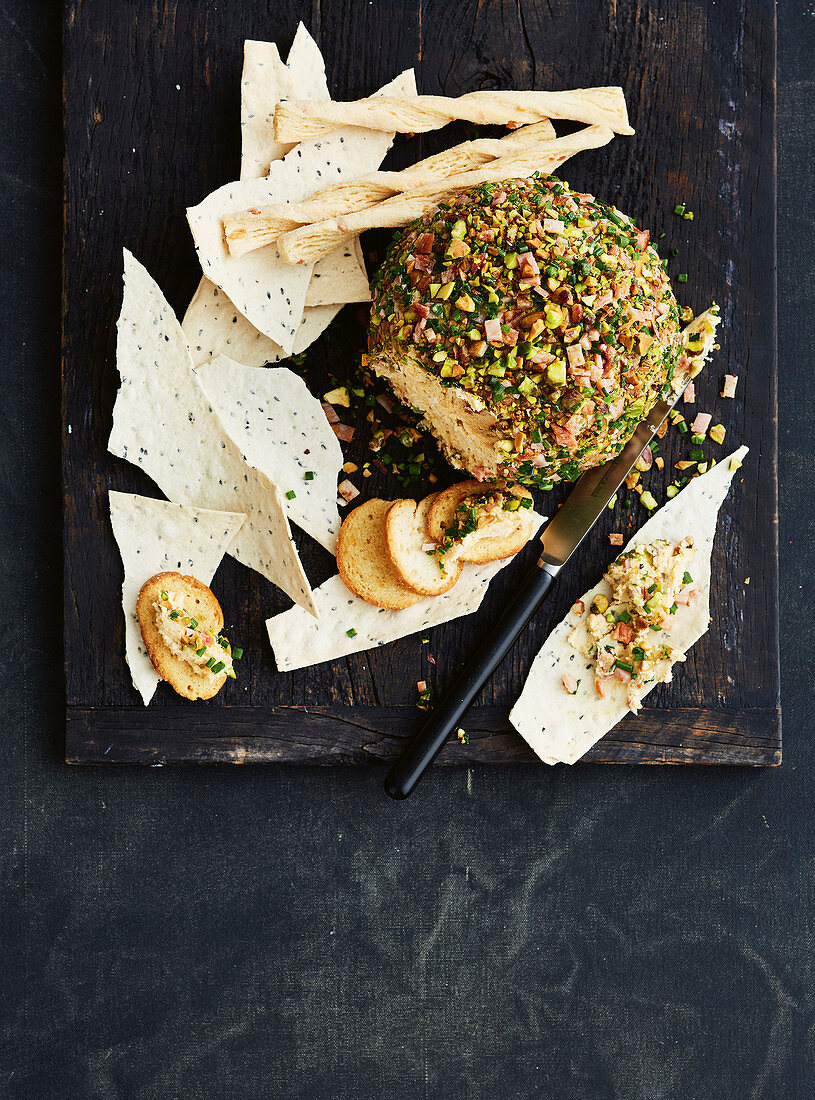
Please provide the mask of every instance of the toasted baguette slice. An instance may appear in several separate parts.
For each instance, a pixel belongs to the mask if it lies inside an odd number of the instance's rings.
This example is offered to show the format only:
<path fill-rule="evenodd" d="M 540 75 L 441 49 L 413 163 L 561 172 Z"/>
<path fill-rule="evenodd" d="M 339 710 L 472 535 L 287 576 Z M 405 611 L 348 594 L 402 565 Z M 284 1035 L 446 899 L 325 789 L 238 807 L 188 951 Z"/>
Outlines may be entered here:
<path fill-rule="evenodd" d="M 357 507 L 345 519 L 339 532 L 337 546 L 337 566 L 341 578 L 349 590 L 368 603 L 391 610 L 401 610 L 417 602 L 422 598 L 421 594 L 404 583 L 394 568 L 386 550 L 386 519 L 393 502 L 374 498 Z"/>
<path fill-rule="evenodd" d="M 485 533 L 477 538 L 470 536 L 459 553 L 460 561 L 482 564 L 512 556 L 520 551 L 532 536 L 533 524 L 531 510 L 525 508 L 516 511 L 503 513 L 502 520 L 512 518 L 512 528 L 494 536 L 488 535 L 489 525 L 485 527 Z M 507 490 L 497 483 L 469 480 L 454 485 L 438 494 L 428 511 L 426 529 L 429 541 L 443 543 L 446 531 L 454 522 L 457 506 L 466 498 L 492 492 L 503 492 L 507 494 L 531 499 L 531 494 L 518 484 Z"/>
<path fill-rule="evenodd" d="M 395 502 L 387 514 L 386 525 L 386 542 L 387 552 L 395 570 L 403 582 L 416 591 L 429 596 L 442 594 L 452 588 L 460 576 L 462 565 L 455 550 L 442 555 L 428 552 L 425 548 L 429 541 L 426 528 L 427 515 L 435 499 L 435 493 L 421 501 L 418 505 L 412 500 L 400 500 Z"/>
<path fill-rule="evenodd" d="M 138 595 L 136 609 L 143 639 L 149 655 L 157 673 L 181 696 L 191 700 L 212 698 L 222 688 L 227 678 L 224 671 L 214 675 L 210 671 L 199 672 L 188 662 L 179 657 L 171 651 L 158 630 L 154 606 L 163 589 L 183 593 L 185 609 L 192 612 L 216 634 L 220 633 L 224 624 L 223 612 L 213 592 L 195 577 L 174 572 L 164 572 L 154 576 L 144 583 Z"/>

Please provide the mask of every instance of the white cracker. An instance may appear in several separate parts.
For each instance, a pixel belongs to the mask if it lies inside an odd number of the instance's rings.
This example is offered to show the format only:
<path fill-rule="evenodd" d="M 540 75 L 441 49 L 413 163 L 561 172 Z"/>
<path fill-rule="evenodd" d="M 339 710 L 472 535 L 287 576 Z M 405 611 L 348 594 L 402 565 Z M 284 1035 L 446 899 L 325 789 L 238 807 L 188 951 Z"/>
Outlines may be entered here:
<path fill-rule="evenodd" d="M 405 609 L 396 611 L 378 608 L 357 597 L 347 589 L 339 576 L 335 576 L 313 591 L 320 620 L 312 619 L 296 607 L 267 620 L 266 624 L 279 672 L 285 672 L 339 658 L 370 649 L 474 612 L 478 609 L 493 577 L 514 560 L 510 558 L 483 565 L 465 565 L 457 584 L 445 594 L 425 598 Z M 533 513 L 536 532 L 544 518 Z M 349 629 L 357 632 L 352 638 L 348 636 Z"/>
<path fill-rule="evenodd" d="M 204 391 L 227 431 L 248 462 L 263 473 L 282 490 L 284 507 L 289 518 L 333 554 L 341 521 L 337 505 L 337 482 L 343 459 L 341 448 L 318 400 L 311 395 L 303 380 L 286 367 L 248 367 L 222 356 L 198 367 L 197 374 Z M 313 474 L 311 481 L 304 478 L 307 471 Z M 290 491 L 296 494 L 291 500 L 285 495 Z"/>
<path fill-rule="evenodd" d="M 133 682 L 145 705 L 149 703 L 160 680 L 144 645 L 136 611 L 138 593 L 145 582 L 159 572 L 174 571 L 192 575 L 208 586 L 226 551 L 245 519 L 242 514 L 193 508 L 132 494 L 110 491 L 109 498 L 111 521 L 124 569 L 122 600 L 125 623 L 125 654 Z"/>
<path fill-rule="evenodd" d="M 280 492 L 267 477 L 246 463 L 206 398 L 193 369 L 184 335 L 167 301 L 147 271 L 126 249 L 124 253 L 124 299 L 118 324 L 117 363 L 122 383 L 116 400 L 109 451 L 143 468 L 169 498 L 179 504 L 244 513 L 248 518 L 228 551 L 238 560 L 261 573 L 303 607 L 314 613 L 312 592 L 294 546 Z"/>
<path fill-rule="evenodd" d="M 567 638 L 576 625 L 587 617 L 592 599 L 598 592 L 610 598 L 611 587 L 603 580 L 581 597 L 586 610 L 582 616 L 570 615 L 553 631 L 535 659 L 522 692 L 510 714 L 511 722 L 545 763 L 575 763 L 629 712 L 626 702 L 627 686 L 618 680 L 609 681 L 607 695 L 600 699 L 595 690 L 593 664 L 572 648 Z M 703 594 L 687 606 L 680 606 L 663 634 L 666 643 L 686 653 L 706 632 L 709 626 L 710 564 L 718 514 L 736 471 L 731 468 L 731 459 L 741 463 L 748 450 L 743 446 L 704 475 L 693 479 L 680 493 L 657 511 L 629 542 L 625 550 L 660 539 L 676 542 L 691 534 L 695 547 L 692 571 L 695 585 Z M 575 696 L 565 692 L 560 677 L 568 672 L 581 681 Z"/>
<path fill-rule="evenodd" d="M 225 213 L 282 201 L 301 201 L 317 190 L 343 178 L 351 179 L 377 168 L 391 145 L 393 135 L 359 128 L 344 128 L 324 139 L 300 143 L 281 160 L 271 163 L 268 177 L 234 182 L 216 190 L 197 206 L 188 209 L 187 215 L 204 275 L 221 288 L 254 326 L 290 355 L 301 319 L 313 265 L 289 265 L 282 260 L 274 244 L 239 257 L 230 255 L 224 240 L 222 218 Z M 396 78 L 387 88 L 403 96 L 416 90 L 411 71 Z M 320 304 L 333 304 L 322 296 Z"/>

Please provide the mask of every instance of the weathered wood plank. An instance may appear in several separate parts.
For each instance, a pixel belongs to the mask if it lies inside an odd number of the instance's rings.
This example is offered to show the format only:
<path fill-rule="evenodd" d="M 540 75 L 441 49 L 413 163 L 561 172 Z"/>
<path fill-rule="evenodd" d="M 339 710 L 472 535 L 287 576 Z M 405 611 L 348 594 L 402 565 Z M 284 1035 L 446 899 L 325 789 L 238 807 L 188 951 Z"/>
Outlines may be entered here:
<path fill-rule="evenodd" d="M 286 50 L 302 18 L 325 52 L 331 88 L 338 98 L 366 94 L 404 68 L 415 65 L 420 91 L 454 94 L 476 87 L 568 87 L 619 82 L 626 90 L 636 136 L 578 157 L 566 167 L 569 181 L 627 209 L 660 240 L 663 253 L 679 248 L 668 270 L 689 273 L 679 297 L 700 309 L 716 298 L 722 307 L 721 353 L 697 386 L 698 408 L 716 412 L 728 428 L 728 441 L 752 447 L 744 476 L 725 505 L 714 557 L 714 623 L 672 685 L 658 689 L 635 740 L 616 750 L 614 759 L 653 761 L 701 759 L 701 741 L 684 742 L 693 715 L 720 712 L 742 733 L 741 714 L 775 714 L 778 703 L 775 305 L 774 10 L 771 0 L 702 6 L 592 0 L 519 1 L 461 0 L 454 20 L 441 0 L 363 5 L 340 0 L 327 7 L 302 0 L 235 5 L 67 1 L 65 12 L 65 217 L 63 303 L 66 690 L 74 731 L 77 713 L 125 715 L 132 706 L 145 735 L 168 737 L 162 712 L 178 705 L 163 689 L 147 712 L 138 707 L 123 658 L 123 625 L 116 604 L 122 570 L 107 518 L 107 488 L 159 494 L 148 478 L 105 452 L 117 380 L 113 361 L 122 244 L 133 249 L 182 313 L 199 277 L 184 208 L 237 174 L 239 78 L 244 38 L 275 39 Z M 220 722 L 227 740 L 242 707 L 382 708 L 410 712 L 419 678 L 441 692 L 478 634 L 488 627 L 523 566 L 520 562 L 499 576 L 479 615 L 433 630 L 429 647 L 414 639 L 292 674 L 276 675 L 262 621 L 288 602 L 261 578 L 226 560 L 214 581 L 232 633 L 246 648 L 240 682 L 175 725 L 181 753 L 196 726 L 206 738 Z M 476 706 L 506 714 L 542 640 L 577 592 L 590 585 L 609 558 L 607 534 L 642 522 L 634 498 L 602 518 L 596 533 L 570 564 L 567 581 L 518 642 Z M 308 357 L 308 377 L 318 385 L 337 362 L 358 355 L 365 337 L 365 311 L 349 306 Z M 387 163 L 397 167 L 460 139 L 467 127 L 454 127 L 413 140 L 399 138 Z M 299 540 L 308 574 L 318 584 L 332 571 L 329 557 L 303 537 Z M 738 398 L 723 404 L 717 395 L 724 372 L 740 374 Z M 376 474 L 367 486 L 378 495 L 403 495 L 395 483 Z M 669 437 L 664 448 L 667 470 L 684 453 L 681 441 Z M 672 216 L 679 200 L 695 211 L 693 223 Z M 736 761 L 740 748 L 731 740 L 715 751 Z M 365 240 L 366 252 L 380 249 L 387 236 L 376 234 Z M 555 492 L 538 504 L 551 512 L 563 496 Z M 335 736 L 326 725 L 322 735 L 330 758 Z"/>
<path fill-rule="evenodd" d="M 199 706 L 192 722 L 189 708 L 177 705 L 150 710 L 131 708 L 68 708 L 66 759 L 68 763 L 282 763 L 341 764 L 382 763 L 392 760 L 407 737 L 417 728 L 422 716 L 415 707 L 354 707 L 273 708 L 229 707 L 217 709 Z M 629 716 L 584 758 L 595 763 L 719 763 L 765 765 L 780 763 L 780 710 L 766 707 L 736 712 L 696 708 L 677 708 L 666 714 L 651 709 Z M 469 743 L 450 740 L 438 763 L 537 763 L 537 757 L 509 724 L 504 707 L 476 707 L 466 721 Z"/>

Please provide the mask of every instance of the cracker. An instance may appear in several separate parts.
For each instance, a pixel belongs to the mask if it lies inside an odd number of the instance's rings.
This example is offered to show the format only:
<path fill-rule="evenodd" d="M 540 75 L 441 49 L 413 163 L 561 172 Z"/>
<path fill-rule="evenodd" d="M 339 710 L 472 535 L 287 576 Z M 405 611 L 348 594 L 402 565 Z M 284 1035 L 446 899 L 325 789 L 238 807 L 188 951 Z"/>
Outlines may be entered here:
<path fill-rule="evenodd" d="M 327 183 L 347 176 L 352 178 L 377 168 L 392 143 L 392 135 L 368 130 L 344 129 L 323 140 L 301 143 L 282 159 L 271 164 L 268 176 L 255 180 L 249 179 L 228 184 L 209 195 L 203 202 L 186 212 L 204 275 L 221 288 L 245 317 L 262 333 L 279 344 L 285 353 L 290 355 L 301 320 L 312 269 L 310 264 L 286 265 L 273 244 L 241 257 L 230 256 L 223 237 L 222 219 L 225 213 L 281 201 L 300 201 Z M 409 93 L 414 80 L 412 72 L 397 78 L 389 87 Z M 323 296 L 320 304 L 328 304 Z"/>
<path fill-rule="evenodd" d="M 513 126 L 548 119 L 561 119 L 611 127 L 615 133 L 630 135 L 634 133 L 629 123 L 623 90 L 617 86 L 563 91 L 478 91 L 455 97 L 424 95 L 408 99 L 391 96 L 347 102 L 309 100 L 282 104 L 275 110 L 274 133 L 277 141 L 301 141 L 334 132 L 338 127 L 355 126 L 406 133 L 422 133 L 441 128 L 453 120 L 469 121 L 479 125 L 500 125 Z"/>
<path fill-rule="evenodd" d="M 510 714 L 510 721 L 545 763 L 575 763 L 629 712 L 626 703 L 627 686 L 618 680 L 610 680 L 608 694 L 600 698 L 595 691 L 593 665 L 568 644 L 569 633 L 588 615 L 591 602 L 598 592 L 610 597 L 611 590 L 606 581 L 602 581 L 581 597 L 585 610 L 582 616 L 571 615 L 554 630 L 534 660 L 522 692 Z M 704 475 L 693 479 L 678 495 L 661 507 L 631 539 L 625 549 L 664 538 L 676 543 L 688 534 L 693 537 L 696 551 L 693 568 L 694 585 L 704 594 L 690 605 L 678 607 L 669 627 L 663 631 L 666 644 L 686 653 L 707 631 L 710 619 L 710 578 L 711 556 L 719 511 L 738 467 L 748 451 L 743 446 Z M 561 682 L 563 673 L 570 673 L 580 682 L 576 695 L 567 694 Z"/>
<path fill-rule="evenodd" d="M 426 596 L 439 595 L 451 589 L 461 574 L 462 564 L 455 552 L 439 555 L 427 551 L 428 537 L 426 527 L 428 513 L 435 499 L 434 494 L 417 503 L 412 500 L 396 501 L 387 514 L 385 528 L 386 550 L 394 569 L 402 581 L 414 590 Z"/>
<path fill-rule="evenodd" d="M 421 597 L 418 602 L 403 610 L 388 610 L 374 606 L 351 593 L 339 576 L 335 576 L 313 591 L 320 619 L 316 621 L 296 607 L 267 620 L 267 629 L 279 672 L 286 672 L 328 661 L 333 661 L 360 651 L 369 650 L 477 611 L 493 577 L 510 564 L 511 558 L 481 566 L 465 565 L 457 584 L 448 592 L 436 597 Z M 533 514 L 537 531 L 542 521 L 542 516 Z"/>
<path fill-rule="evenodd" d="M 281 489 L 284 509 L 289 518 L 333 554 L 340 526 L 337 498 L 337 483 L 343 460 L 340 444 L 327 420 L 320 402 L 312 396 L 303 380 L 286 367 L 267 368 L 242 366 L 223 355 L 198 367 L 197 375 L 204 392 L 231 438 L 248 462 Z"/>
<path fill-rule="evenodd" d="M 182 321 L 182 328 L 189 344 L 193 365 L 197 367 L 221 354 L 249 367 L 258 367 L 288 358 L 279 345 L 258 331 L 234 306 L 225 293 L 207 279 L 202 278 Z M 341 305 L 306 307 L 293 345 L 292 354 L 299 354 L 312 344 L 323 332 L 341 309 Z"/>
<path fill-rule="evenodd" d="M 144 644 L 153 665 L 160 678 L 168 682 L 176 693 L 189 700 L 208 699 L 214 697 L 228 679 L 225 671 L 215 675 L 200 671 L 171 651 L 162 637 L 157 625 L 154 604 L 159 599 L 161 591 L 170 587 L 184 595 L 184 607 L 191 611 L 216 634 L 220 634 L 224 624 L 222 609 L 210 588 L 195 577 L 172 571 L 158 573 L 146 581 L 139 592 L 136 603 L 136 612 Z"/>
<path fill-rule="evenodd" d="M 305 225 L 281 235 L 276 244 L 280 253 L 290 264 L 314 262 L 348 241 L 349 237 L 373 228 L 397 228 L 405 226 L 456 193 L 484 184 L 499 183 L 512 178 L 523 178 L 537 171 L 553 172 L 577 152 L 607 144 L 614 137 L 611 128 L 591 126 L 564 137 L 540 143 L 539 147 L 524 148 L 506 157 L 496 159 L 483 167 L 458 174 L 392 197 L 367 208 L 316 223 Z"/>
<path fill-rule="evenodd" d="M 154 668 L 143 640 L 136 611 L 138 593 L 149 577 L 167 570 L 190 572 L 204 583 L 209 584 L 224 555 L 244 521 L 245 515 L 190 507 L 133 494 L 109 491 L 109 500 L 112 528 L 121 555 L 124 571 L 122 602 L 125 621 L 125 654 L 133 682 L 145 705 L 150 702 L 160 678 Z"/>
<path fill-rule="evenodd" d="M 404 583 L 394 568 L 386 549 L 386 519 L 393 502 L 376 499 L 372 499 L 357 507 L 346 517 L 339 534 L 337 546 L 337 568 L 348 591 L 368 603 L 380 607 L 399 611 L 421 600 L 420 594 Z"/>
<path fill-rule="evenodd" d="M 472 537 L 467 541 L 459 555 L 462 561 L 481 564 L 511 556 L 519 552 L 532 536 L 534 527 L 531 510 L 519 508 L 516 512 L 505 512 L 503 516 L 511 516 L 515 522 L 514 532 L 495 536 L 484 535 L 478 538 Z M 453 525 L 457 507 L 466 497 L 477 496 L 500 488 L 499 484 L 470 480 L 453 485 L 438 494 L 427 514 L 427 536 L 432 541 L 440 543 L 444 540 L 446 531 Z M 531 494 L 524 487 L 517 485 L 512 488 L 512 495 L 532 500 Z"/>
<path fill-rule="evenodd" d="M 311 589 L 294 546 L 280 492 L 268 478 L 246 462 L 206 398 L 191 363 L 184 334 L 167 301 L 144 267 L 126 249 L 124 255 L 124 297 L 118 325 L 117 364 L 122 382 L 116 399 L 109 451 L 143 468 L 172 501 L 193 506 L 245 513 L 248 518 L 229 549 L 233 557 L 257 571 L 307 609 L 314 611 Z"/>

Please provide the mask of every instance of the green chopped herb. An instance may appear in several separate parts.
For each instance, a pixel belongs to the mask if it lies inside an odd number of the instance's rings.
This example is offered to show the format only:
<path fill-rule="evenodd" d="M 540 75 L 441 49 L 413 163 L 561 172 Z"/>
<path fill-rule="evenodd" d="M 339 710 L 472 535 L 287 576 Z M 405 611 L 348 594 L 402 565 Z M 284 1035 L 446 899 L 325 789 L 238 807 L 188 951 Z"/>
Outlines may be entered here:
<path fill-rule="evenodd" d="M 356 629 L 352 627 L 346 631 L 346 635 L 350 638 L 354 638 L 357 634 Z"/>
<path fill-rule="evenodd" d="M 221 672 L 225 666 L 224 662 L 220 661 L 212 666 L 211 670 L 213 674 L 217 674 Z"/>
<path fill-rule="evenodd" d="M 202 647 L 196 650 L 196 655 L 200 657 L 204 656 L 206 652 L 206 646 L 202 646 Z"/>
<path fill-rule="evenodd" d="M 240 647 L 235 647 L 232 651 L 232 656 L 233 660 L 240 660 L 243 656 L 243 649 Z"/>
<path fill-rule="evenodd" d="M 619 659 L 615 659 L 614 666 L 620 669 L 629 673 L 633 673 L 633 665 L 630 663 L 625 661 L 618 658 Z"/>
<path fill-rule="evenodd" d="M 669 609 L 669 613 L 673 615 L 674 614 L 676 613 L 678 604 L 674 603 Z"/>
<path fill-rule="evenodd" d="M 296 492 L 293 490 L 288 490 L 285 495 L 288 500 L 293 500 L 296 496 Z"/>
<path fill-rule="evenodd" d="M 685 571 L 683 575 L 683 584 L 685 585 L 693 583 L 693 579 L 689 572 Z"/>
<path fill-rule="evenodd" d="M 206 663 L 206 667 L 210 669 L 212 669 L 216 662 L 215 658 L 214 657 L 210 657 Z"/>
<path fill-rule="evenodd" d="M 190 617 L 190 627 L 194 629 L 198 627 L 198 622 L 194 617 Z"/>
<path fill-rule="evenodd" d="M 314 479 L 315 475 L 314 471 L 305 471 L 304 476 L 305 481 L 311 481 Z"/>
<path fill-rule="evenodd" d="M 692 461 L 697 462 L 704 460 L 704 453 L 702 447 L 692 447 L 689 452 L 689 456 Z"/>
<path fill-rule="evenodd" d="M 687 283 L 688 279 L 688 275 L 685 273 L 681 273 L 677 275 L 677 281 L 682 284 Z"/>
<path fill-rule="evenodd" d="M 174 610 L 172 612 L 171 610 L 169 617 L 171 620 L 175 620 L 179 618 L 180 613 L 178 611 Z"/>
<path fill-rule="evenodd" d="M 684 215 L 686 209 L 684 204 L 677 204 L 674 209 L 673 213 L 678 216 Z"/>

